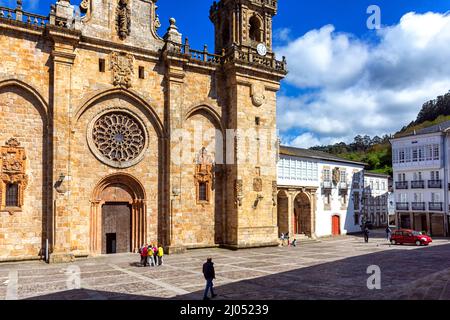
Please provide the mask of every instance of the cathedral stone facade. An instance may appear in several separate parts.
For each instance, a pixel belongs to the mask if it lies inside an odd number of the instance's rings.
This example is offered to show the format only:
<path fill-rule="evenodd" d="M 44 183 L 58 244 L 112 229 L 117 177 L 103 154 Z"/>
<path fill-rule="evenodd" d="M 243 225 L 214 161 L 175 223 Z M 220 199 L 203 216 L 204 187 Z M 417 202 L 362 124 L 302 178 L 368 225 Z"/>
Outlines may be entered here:
<path fill-rule="evenodd" d="M 215 29 L 215 52 L 191 49 L 187 39 L 183 39 L 174 19 L 170 19 L 170 28 L 159 36 L 160 23 L 155 0 L 82 0 L 79 12 L 69 0 L 58 0 L 50 9 L 48 17 L 22 11 L 22 0 L 13 8 L 0 7 L 0 144 L 1 151 L 0 184 L 0 261 L 38 259 L 48 255 L 49 262 L 62 262 L 93 255 L 135 251 L 145 243 L 160 243 L 171 253 L 182 252 L 187 249 L 220 246 L 236 249 L 277 244 L 277 178 L 276 93 L 287 69 L 284 59 L 277 60 L 272 49 L 272 20 L 277 10 L 277 0 L 223 0 L 213 3 L 209 14 Z"/>

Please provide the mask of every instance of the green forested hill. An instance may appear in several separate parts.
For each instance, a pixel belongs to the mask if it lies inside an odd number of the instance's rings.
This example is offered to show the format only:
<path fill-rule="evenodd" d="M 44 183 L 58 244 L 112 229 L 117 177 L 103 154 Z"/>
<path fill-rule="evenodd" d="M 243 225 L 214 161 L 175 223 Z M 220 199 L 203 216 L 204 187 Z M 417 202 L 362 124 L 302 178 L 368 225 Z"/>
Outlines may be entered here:
<path fill-rule="evenodd" d="M 392 151 L 389 139 L 393 137 L 400 137 L 430 126 L 435 125 L 450 120 L 450 92 L 433 100 L 426 102 L 423 106 L 416 120 L 412 122 L 393 135 L 386 135 L 383 137 L 357 136 L 352 143 L 348 144 L 344 143 L 339 143 L 334 145 L 313 147 L 311 149 L 330 153 L 342 157 L 346 159 L 364 162 L 368 164 L 368 170 L 377 173 L 392 174 Z"/>

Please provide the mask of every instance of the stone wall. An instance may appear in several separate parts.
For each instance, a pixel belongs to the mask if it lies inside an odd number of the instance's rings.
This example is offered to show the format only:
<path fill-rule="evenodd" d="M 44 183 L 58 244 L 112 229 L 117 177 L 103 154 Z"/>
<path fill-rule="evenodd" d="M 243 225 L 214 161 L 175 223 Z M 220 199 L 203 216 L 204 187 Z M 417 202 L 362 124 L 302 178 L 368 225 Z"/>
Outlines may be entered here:
<path fill-rule="evenodd" d="M 0 212 L 0 261 L 6 258 L 19 259 L 23 257 L 38 258 L 42 247 L 43 236 L 46 230 L 44 213 L 47 212 L 45 197 L 47 193 L 44 189 L 44 176 L 47 171 L 44 160 L 45 151 L 44 136 L 46 123 L 44 109 L 33 95 L 25 90 L 16 86 L 0 87 L 0 143 L 2 147 L 9 138 L 15 138 L 21 143 L 21 147 L 25 148 L 26 158 L 26 173 L 29 178 L 28 185 L 25 190 L 24 199 L 24 205 L 21 210 L 14 213 Z"/>

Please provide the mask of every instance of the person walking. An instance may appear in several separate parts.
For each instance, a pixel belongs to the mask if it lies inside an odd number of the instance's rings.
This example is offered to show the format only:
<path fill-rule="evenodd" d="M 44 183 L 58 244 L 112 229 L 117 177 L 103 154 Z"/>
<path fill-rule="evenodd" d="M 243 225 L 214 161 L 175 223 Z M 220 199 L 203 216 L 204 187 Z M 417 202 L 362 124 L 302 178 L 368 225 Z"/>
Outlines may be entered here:
<path fill-rule="evenodd" d="M 147 264 L 148 254 L 148 245 L 146 245 L 141 248 L 141 266 L 142 264 L 145 268 Z"/>
<path fill-rule="evenodd" d="M 392 240 L 391 239 L 392 231 L 389 227 L 390 226 L 387 226 L 386 231 L 386 236 L 388 241 Z"/>
<path fill-rule="evenodd" d="M 158 260 L 158 265 L 161 266 L 163 265 L 163 261 L 164 251 L 162 246 L 160 245 L 157 252 Z"/>
<path fill-rule="evenodd" d="M 206 286 L 204 294 L 203 300 L 211 300 L 208 296 L 208 292 L 211 291 L 211 295 L 213 299 L 217 296 L 214 292 L 214 288 L 213 281 L 215 278 L 215 272 L 214 263 L 212 262 L 212 258 L 208 258 L 206 263 L 203 266 L 203 274 L 206 281 Z"/>
<path fill-rule="evenodd" d="M 295 237 L 294 240 L 292 242 L 292 246 L 295 247 L 297 246 L 297 240 Z"/>
<path fill-rule="evenodd" d="M 365 243 L 368 243 L 369 241 L 369 232 L 370 234 L 368 227 L 365 227 L 364 230 L 364 235 Z"/>

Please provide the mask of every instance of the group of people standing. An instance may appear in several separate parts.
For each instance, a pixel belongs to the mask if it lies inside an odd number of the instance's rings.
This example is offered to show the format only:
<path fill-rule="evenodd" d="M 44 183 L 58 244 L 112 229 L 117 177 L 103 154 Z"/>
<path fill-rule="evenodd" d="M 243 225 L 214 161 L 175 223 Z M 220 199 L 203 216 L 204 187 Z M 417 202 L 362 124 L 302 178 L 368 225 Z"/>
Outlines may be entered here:
<path fill-rule="evenodd" d="M 153 244 L 151 245 L 145 244 L 147 245 L 142 246 L 139 251 L 141 258 L 141 265 L 145 267 L 147 266 L 154 267 L 163 265 L 164 250 L 162 246 L 157 247 L 159 246 Z"/>
<path fill-rule="evenodd" d="M 295 237 L 291 243 L 289 233 L 283 234 L 285 233 L 282 233 L 280 238 L 281 244 L 281 246 L 286 246 L 284 245 L 296 247 L 297 245 L 297 240 Z"/>

